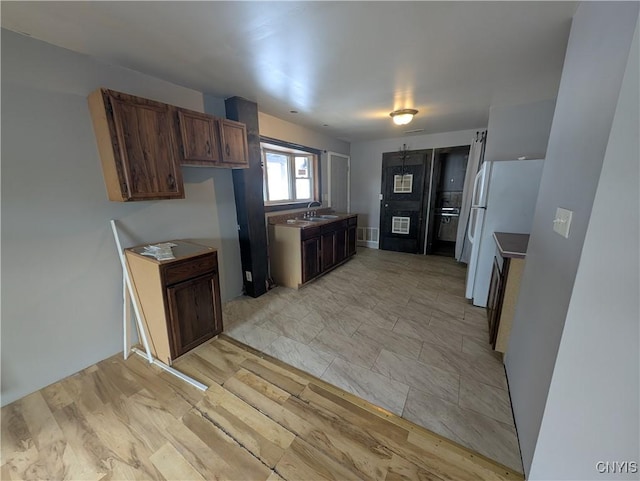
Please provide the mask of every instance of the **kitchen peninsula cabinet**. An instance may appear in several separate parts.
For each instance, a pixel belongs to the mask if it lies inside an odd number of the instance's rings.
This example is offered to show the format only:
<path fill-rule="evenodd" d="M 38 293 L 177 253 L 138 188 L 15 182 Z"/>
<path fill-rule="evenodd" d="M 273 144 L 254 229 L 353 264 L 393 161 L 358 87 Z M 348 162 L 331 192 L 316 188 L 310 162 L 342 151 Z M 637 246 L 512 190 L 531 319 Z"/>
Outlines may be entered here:
<path fill-rule="evenodd" d="M 305 221 L 283 222 L 269 225 L 269 244 L 271 275 L 277 284 L 288 287 L 297 288 L 342 264 L 356 253 L 356 240 L 355 233 L 357 221 L 357 215 L 337 215 L 335 219 L 328 219 L 318 222 Z"/>
<path fill-rule="evenodd" d="M 142 254 L 145 246 L 141 246 L 125 249 L 125 256 L 132 280 L 134 295 L 138 302 L 150 337 L 149 342 L 153 354 L 160 360 L 170 365 L 175 359 L 222 332 L 222 310 L 220 294 L 217 253 L 216 249 L 181 240 L 170 241 L 177 245 L 172 249 L 176 259 L 160 260 Z"/>
<path fill-rule="evenodd" d="M 525 257 L 529 236 L 525 234 L 516 234 L 496 232 L 494 236 L 497 248 L 497 254 L 494 261 L 487 304 L 487 314 L 489 329 L 489 340 L 494 350 L 502 353 L 506 352 L 522 278 L 525 262 Z"/>
<path fill-rule="evenodd" d="M 115 201 L 130 201 L 185 198 L 182 176 L 176 157 L 177 148 L 173 128 L 172 107 L 166 104 L 106 89 L 99 89 L 89 96 L 88 101 L 102 165 L 103 173 L 109 199 Z"/>

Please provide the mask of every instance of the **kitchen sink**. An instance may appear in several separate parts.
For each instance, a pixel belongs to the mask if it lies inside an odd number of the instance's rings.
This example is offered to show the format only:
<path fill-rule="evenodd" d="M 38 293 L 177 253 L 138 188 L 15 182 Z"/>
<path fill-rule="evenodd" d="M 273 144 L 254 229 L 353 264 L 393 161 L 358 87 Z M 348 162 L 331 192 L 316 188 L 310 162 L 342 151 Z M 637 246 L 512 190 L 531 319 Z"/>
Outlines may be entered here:
<path fill-rule="evenodd" d="M 327 214 L 321 214 L 323 215 L 318 216 L 324 219 L 335 219 L 339 217 L 340 216 Z"/>

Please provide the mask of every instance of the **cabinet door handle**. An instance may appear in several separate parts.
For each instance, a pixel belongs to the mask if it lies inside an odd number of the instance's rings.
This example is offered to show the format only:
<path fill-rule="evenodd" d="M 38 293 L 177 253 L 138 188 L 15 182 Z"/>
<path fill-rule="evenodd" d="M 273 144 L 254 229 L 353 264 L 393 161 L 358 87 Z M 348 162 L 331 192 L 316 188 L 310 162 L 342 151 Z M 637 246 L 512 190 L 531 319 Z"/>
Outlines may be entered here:
<path fill-rule="evenodd" d="M 206 147 L 206 151 L 208 155 L 212 155 L 211 154 L 210 142 L 207 140 L 205 145 Z"/>
<path fill-rule="evenodd" d="M 171 189 L 175 188 L 175 180 L 172 174 L 169 174 L 168 177 L 168 182 L 169 186 Z"/>
<path fill-rule="evenodd" d="M 230 149 L 229 144 L 226 144 L 225 151 L 227 156 L 230 156 Z"/>

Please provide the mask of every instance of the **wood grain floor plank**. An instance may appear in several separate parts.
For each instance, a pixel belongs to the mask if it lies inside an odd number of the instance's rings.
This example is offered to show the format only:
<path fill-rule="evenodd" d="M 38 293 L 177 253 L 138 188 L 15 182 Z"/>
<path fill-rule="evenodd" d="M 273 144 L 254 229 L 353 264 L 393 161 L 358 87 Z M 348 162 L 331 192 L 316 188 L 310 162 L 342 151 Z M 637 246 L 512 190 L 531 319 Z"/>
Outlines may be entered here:
<path fill-rule="evenodd" d="M 226 412 L 235 417 L 250 430 L 263 437 L 282 449 L 287 449 L 292 442 L 295 436 L 280 425 L 270 419 L 262 413 L 243 401 L 239 398 L 220 386 L 214 384 L 207 392 L 205 399 L 198 406 L 199 409 L 203 405 L 208 408 L 219 407 Z"/>
<path fill-rule="evenodd" d="M 43 397 L 41 393 L 38 391 L 23 398 L 20 402 L 23 417 L 31 435 L 31 439 L 39 450 L 58 442 L 65 444 L 64 436 Z"/>
<path fill-rule="evenodd" d="M 221 462 L 216 468 L 216 472 L 219 479 L 240 480 L 250 480 L 263 481 L 267 479 L 271 472 L 270 468 L 232 438 L 217 427 L 209 420 L 204 418 L 198 411 L 194 410 L 183 417 L 184 425 L 188 428 L 216 453 L 222 453 L 224 458 L 224 466 Z"/>
<path fill-rule="evenodd" d="M 286 373 L 286 370 L 277 367 L 267 361 L 248 359 L 240 365 L 245 369 L 261 377 L 272 384 L 293 395 L 299 395 L 308 383 L 308 381 L 304 382 L 297 376 Z"/>
<path fill-rule="evenodd" d="M 71 404 L 74 401 L 60 383 L 55 383 L 42 389 L 41 392 L 44 399 L 51 411 L 55 411 Z"/>
<path fill-rule="evenodd" d="M 204 393 L 135 356 L 129 358 L 113 357 L 2 408 L 2 448 L 0 452 L 0 478 L 25 480 L 66 479 L 78 481 L 167 480 L 180 479 L 280 481 L 365 479 L 375 481 L 523 480 L 522 476 L 492 461 L 303 372 L 272 360 L 223 337 L 200 347 L 180 360 L 189 370 L 195 366 L 213 383 Z"/>
<path fill-rule="evenodd" d="M 389 469 L 385 481 L 411 481 L 415 480 L 426 481 L 443 481 L 443 478 L 416 465 L 396 455 L 394 455 L 389 466 Z"/>
<path fill-rule="evenodd" d="M 152 453 L 138 433 L 132 429 L 129 423 L 125 423 L 115 415 L 112 409 L 105 409 L 98 412 L 82 412 L 86 420 L 105 446 L 109 446 L 114 454 L 111 473 L 113 479 L 154 479 L 156 471 L 149 459 Z"/>
<path fill-rule="evenodd" d="M 292 444 L 280 461 L 276 467 L 276 472 L 287 481 L 310 480 L 343 481 L 352 481 L 363 479 L 358 477 L 354 474 L 335 461 L 304 441 L 298 438 Z"/>
<path fill-rule="evenodd" d="M 253 455 L 271 468 L 275 466 L 282 456 L 287 446 L 283 448 L 270 440 L 267 435 L 262 435 L 251 426 L 245 423 L 226 409 L 220 406 L 213 406 L 206 397 L 198 406 L 198 410 L 204 415 L 206 415 L 206 419 L 222 430 L 247 450 Z M 291 439 L 289 443 L 296 437 L 290 433 Z"/>
<path fill-rule="evenodd" d="M 298 433 L 299 437 L 335 460 L 361 478 L 380 481 L 384 480 L 392 454 L 384 445 L 360 428 L 322 409 L 293 397 L 288 399 L 284 406 L 289 412 L 306 421 L 308 427 Z"/>
<path fill-rule="evenodd" d="M 410 432 L 408 438 L 408 446 L 417 447 L 424 453 L 429 453 L 433 456 L 451 460 L 455 465 L 465 466 L 477 473 L 476 476 L 491 479 L 511 480 L 522 479 L 522 474 L 518 473 L 507 467 L 485 457 L 477 453 L 472 452 L 468 449 L 435 435 L 429 436 L 415 432 Z"/>
<path fill-rule="evenodd" d="M 103 361 L 98 364 L 99 370 L 104 373 L 105 377 L 111 379 L 120 392 L 126 396 L 130 396 L 140 391 L 141 387 L 136 376 L 122 363 L 117 359 L 112 357 Z"/>
<path fill-rule="evenodd" d="M 314 383 L 310 383 L 307 387 L 300 395 L 300 399 L 322 407 L 337 414 L 346 420 L 357 425 L 361 426 L 368 431 L 374 431 L 383 435 L 387 438 L 401 442 L 406 441 L 408 434 L 407 430 L 389 422 L 377 415 L 362 407 L 351 402 L 343 397 L 325 389 L 319 386 Z"/>
<path fill-rule="evenodd" d="M 0 454 L 3 460 L 7 460 L 16 453 L 22 452 L 28 449 L 29 445 L 32 444 L 32 437 L 28 427 L 24 419 L 20 400 L 7 406 L 2 409 L 0 427 L 1 431 Z"/>
<path fill-rule="evenodd" d="M 272 392 L 276 388 L 249 372 L 238 378 L 246 382 L 247 387 L 253 387 L 258 386 L 258 392 L 239 389 L 239 395 L 274 421 L 307 442 L 316 449 L 324 453 L 353 473 L 355 477 L 361 477 L 365 479 L 383 480 L 386 472 L 386 467 L 391 455 L 376 443 L 366 443 L 370 438 L 361 432 L 354 433 L 341 432 L 336 428 L 336 424 L 342 421 L 336 417 L 320 417 L 319 412 L 298 399 L 291 396 L 281 405 L 281 397 L 275 401 L 268 396 L 260 396 L 259 392 Z M 230 387 L 226 388 L 233 390 L 234 386 Z"/>
<path fill-rule="evenodd" d="M 224 384 L 224 387 L 228 389 L 226 385 L 233 384 L 238 381 L 248 386 L 259 393 L 279 404 L 283 404 L 290 396 L 289 393 L 272 384 L 258 376 L 244 369 L 239 369 L 237 373 Z"/>
<path fill-rule="evenodd" d="M 192 404 L 170 384 L 163 381 L 160 375 L 163 371 L 155 365 L 150 364 L 139 356 L 135 355 L 130 357 L 125 361 L 120 356 L 116 356 L 117 360 L 124 365 L 141 387 L 153 395 L 174 417 L 178 418 L 187 412 L 192 408 Z M 200 395 L 197 391 L 191 391 L 194 396 Z"/>
<path fill-rule="evenodd" d="M 67 393 L 72 400 L 78 405 L 82 405 L 86 409 L 92 411 L 103 409 L 104 404 L 97 394 L 94 381 L 90 373 L 81 372 L 64 379 L 60 383 L 62 387 Z"/>
<path fill-rule="evenodd" d="M 224 373 L 232 373 L 236 371 L 238 367 L 247 357 L 244 353 L 239 351 L 232 346 L 219 342 L 210 342 L 207 344 L 199 347 L 194 353 L 215 366 Z M 188 362 L 190 355 L 186 355 L 183 362 Z M 180 366 L 180 361 L 176 361 L 176 365 Z"/>
<path fill-rule="evenodd" d="M 201 382 L 206 385 L 210 385 L 216 383 L 221 384 L 234 374 L 235 370 L 225 369 L 224 371 L 205 359 L 197 353 L 193 353 L 176 363 L 176 368 L 182 372 Z"/>
<path fill-rule="evenodd" d="M 61 429 L 67 443 L 73 450 L 78 459 L 86 469 L 87 473 L 91 479 L 99 479 L 106 475 L 111 468 L 110 462 L 115 456 L 113 452 L 104 445 L 93 429 L 88 423 L 84 416 L 73 403 L 65 407 L 54 412 L 53 415 Z"/>
<path fill-rule="evenodd" d="M 167 481 L 182 481 L 186 480 L 201 481 L 206 481 L 170 443 L 165 443 L 162 447 L 151 456 L 151 461 L 158 469 Z"/>

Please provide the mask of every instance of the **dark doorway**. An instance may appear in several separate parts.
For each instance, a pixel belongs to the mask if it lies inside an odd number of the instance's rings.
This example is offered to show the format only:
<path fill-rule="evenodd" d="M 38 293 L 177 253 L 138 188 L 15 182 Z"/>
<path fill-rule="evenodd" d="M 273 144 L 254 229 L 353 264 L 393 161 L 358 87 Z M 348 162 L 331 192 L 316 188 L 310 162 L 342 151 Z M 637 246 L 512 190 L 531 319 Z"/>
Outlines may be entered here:
<path fill-rule="evenodd" d="M 467 145 L 440 149 L 435 150 L 433 176 L 430 192 L 431 197 L 429 217 L 429 224 L 426 253 L 454 257 L 456 240 L 465 177 L 470 147 Z"/>
<path fill-rule="evenodd" d="M 381 188 L 382 196 L 380 203 L 380 232 L 379 249 L 413 253 L 421 252 L 424 244 L 424 225 L 425 199 L 425 186 L 427 186 L 431 168 L 432 150 L 405 151 L 384 153 L 382 164 L 382 184 Z"/>

